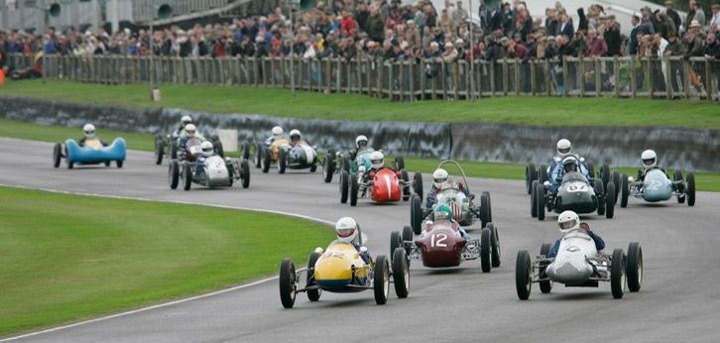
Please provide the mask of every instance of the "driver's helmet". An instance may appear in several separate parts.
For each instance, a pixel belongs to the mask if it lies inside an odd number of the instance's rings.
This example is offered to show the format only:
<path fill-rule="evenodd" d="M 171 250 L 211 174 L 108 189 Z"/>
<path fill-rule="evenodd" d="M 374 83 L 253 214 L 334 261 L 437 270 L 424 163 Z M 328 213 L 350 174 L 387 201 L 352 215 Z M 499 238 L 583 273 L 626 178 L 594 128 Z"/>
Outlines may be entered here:
<path fill-rule="evenodd" d="M 641 157 L 643 163 L 643 167 L 647 170 L 648 169 L 654 168 L 657 164 L 657 156 L 655 151 L 649 149 L 642 152 Z"/>
<path fill-rule="evenodd" d="M 564 139 L 560 139 L 557 143 L 557 151 L 558 155 L 560 158 L 564 158 L 568 156 L 572 153 L 572 149 L 571 142 L 567 139 L 562 138 Z"/>
<path fill-rule="evenodd" d="M 293 143 L 294 142 L 300 141 L 301 138 L 301 134 L 299 130 L 295 129 L 294 129 L 290 131 L 290 139 Z"/>
<path fill-rule="evenodd" d="M 357 135 L 355 142 L 356 142 L 356 146 L 358 149 L 366 147 L 368 143 L 368 139 L 367 137 L 363 135 L 359 135 L 358 137 Z"/>
<path fill-rule="evenodd" d="M 577 230 L 580 226 L 580 220 L 578 214 L 575 212 L 570 210 L 566 210 L 559 215 L 558 220 L 558 225 L 561 232 L 566 233 L 572 230 Z"/>
<path fill-rule="evenodd" d="M 452 220 L 452 210 L 450 206 L 445 203 L 441 203 L 437 205 L 436 206 L 434 210 L 434 217 L 435 221 L 442 220 Z"/>
<path fill-rule="evenodd" d="M 578 171 L 578 163 L 577 159 L 573 156 L 569 156 L 564 158 L 562 162 L 563 166 L 563 169 L 565 173 L 576 172 Z"/>
<path fill-rule="evenodd" d="M 283 130 L 280 126 L 276 126 L 272 128 L 271 132 L 274 138 L 277 139 L 281 138 L 284 132 Z"/>
<path fill-rule="evenodd" d="M 186 134 L 186 137 L 189 138 L 194 138 L 196 134 L 196 126 L 193 124 L 187 124 L 184 129 Z"/>
<path fill-rule="evenodd" d="M 214 148 L 212 142 L 208 141 L 203 141 L 200 146 L 203 152 L 203 155 L 207 157 L 212 156 L 214 153 Z"/>
<path fill-rule="evenodd" d="M 89 139 L 95 137 L 95 126 L 92 124 L 89 123 L 84 125 L 83 129 L 85 137 Z"/>
<path fill-rule="evenodd" d="M 373 169 L 379 169 L 383 167 L 384 165 L 384 156 L 382 152 L 378 151 L 375 151 L 370 154 L 369 158 Z"/>
<path fill-rule="evenodd" d="M 357 222 L 353 218 L 349 217 L 343 217 L 336 222 L 335 228 L 338 241 L 350 243 L 354 241 L 357 236 L 358 232 L 357 227 Z"/>
<path fill-rule="evenodd" d="M 188 115 L 185 115 L 181 117 L 181 123 L 184 128 L 185 126 L 192 123 L 193 122 L 192 118 Z"/>
<path fill-rule="evenodd" d="M 447 171 L 445 169 L 439 168 L 433 172 L 433 185 L 434 185 L 436 189 L 441 189 L 446 186 L 448 179 L 449 175 Z"/>

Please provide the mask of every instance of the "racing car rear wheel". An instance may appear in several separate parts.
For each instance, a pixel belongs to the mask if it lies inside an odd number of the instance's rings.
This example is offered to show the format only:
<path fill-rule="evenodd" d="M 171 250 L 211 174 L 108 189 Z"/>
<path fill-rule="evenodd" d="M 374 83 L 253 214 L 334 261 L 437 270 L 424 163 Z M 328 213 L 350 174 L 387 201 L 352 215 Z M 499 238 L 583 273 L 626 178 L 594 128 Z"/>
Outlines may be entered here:
<path fill-rule="evenodd" d="M 629 176 L 625 174 L 623 174 L 621 178 L 620 201 L 620 206 L 623 208 L 627 207 L 630 189 L 629 180 Z"/>
<path fill-rule="evenodd" d="M 549 177 L 547 171 L 547 166 L 545 165 L 541 165 L 539 171 L 538 170 L 539 177 L 539 181 L 541 184 L 549 180 Z"/>
<path fill-rule="evenodd" d="M 606 202 L 604 201 L 605 197 L 605 193 L 603 181 L 596 179 L 595 181 L 594 190 L 598 204 L 597 210 L 597 214 L 600 215 L 605 215 L 605 206 Z"/>
<path fill-rule="evenodd" d="M 155 150 L 155 163 L 156 165 L 160 165 L 164 156 L 164 144 L 160 141 L 159 143 L 156 139 Z"/>
<path fill-rule="evenodd" d="M 279 287 L 281 302 L 284 308 L 293 308 L 296 297 L 295 287 L 296 281 L 296 276 L 295 269 L 294 265 L 291 260 L 286 259 L 281 262 L 279 277 Z"/>
<path fill-rule="evenodd" d="M 58 168 L 61 162 L 62 154 L 62 147 L 61 143 L 57 143 L 54 145 L 53 154 L 53 166 L 54 168 Z"/>
<path fill-rule="evenodd" d="M 612 174 L 612 181 L 615 185 L 616 189 L 614 200 L 614 203 L 617 203 L 619 195 L 619 192 L 617 191 L 617 187 L 621 185 L 621 176 L 619 172 L 615 171 Z"/>
<path fill-rule="evenodd" d="M 224 158 L 224 149 L 222 143 L 217 136 L 213 136 L 211 139 L 213 144 L 214 152 L 221 157 Z"/>
<path fill-rule="evenodd" d="M 350 192 L 349 196 L 350 200 L 350 206 L 356 206 L 358 198 L 359 185 L 358 182 L 358 177 L 355 173 L 351 173 L 353 174 L 350 174 L 350 188 L 349 192 Z"/>
<path fill-rule="evenodd" d="M 106 167 L 109 167 L 110 166 L 112 161 L 105 161 L 104 163 Z"/>
<path fill-rule="evenodd" d="M 349 188 L 349 176 L 347 171 L 343 170 L 342 171 L 340 175 L 340 183 L 339 181 L 340 187 L 340 202 L 344 204 L 345 203 L 347 203 Z"/>
<path fill-rule="evenodd" d="M 614 208 L 616 196 L 616 191 L 614 182 L 610 181 L 607 186 L 605 197 L 605 214 L 608 219 L 614 217 Z"/>
<path fill-rule="evenodd" d="M 264 173 L 268 173 L 269 170 L 271 165 L 271 156 L 272 154 L 269 148 L 265 154 L 264 158 L 262 161 L 263 163 L 262 168 L 262 172 Z"/>
<path fill-rule="evenodd" d="M 643 270 L 643 264 L 642 249 L 638 242 L 631 242 L 628 247 L 628 252 L 626 269 L 626 273 L 628 288 L 629 292 L 636 292 L 640 290 L 642 284 Z"/>
<path fill-rule="evenodd" d="M 394 164 L 395 170 L 401 170 L 405 169 L 404 158 L 403 156 L 396 156 Z"/>
<path fill-rule="evenodd" d="M 247 159 L 243 159 L 240 163 L 240 174 L 241 180 L 242 178 L 241 184 L 243 188 L 248 188 L 250 183 L 250 172 L 249 163 Z"/>
<path fill-rule="evenodd" d="M 350 171 L 350 162 L 348 158 L 348 157 L 343 155 L 341 158 L 341 168 L 349 173 Z"/>
<path fill-rule="evenodd" d="M 538 181 L 536 180 L 532 182 L 530 196 L 531 194 L 530 201 L 531 202 L 530 206 L 531 218 L 536 218 L 538 212 L 536 191 L 538 183 Z"/>
<path fill-rule="evenodd" d="M 526 189 L 528 194 L 532 194 L 532 182 L 537 179 L 537 171 L 534 163 L 530 162 L 526 167 L 525 173 L 526 181 Z"/>
<path fill-rule="evenodd" d="M 490 193 L 486 191 L 481 193 L 481 210 L 480 208 L 482 218 L 481 219 L 481 223 L 482 227 L 486 227 L 487 223 L 492 222 L 492 215 L 491 202 Z"/>
<path fill-rule="evenodd" d="M 403 240 L 399 231 L 393 231 L 391 232 L 390 243 L 390 254 L 393 258 L 394 260 L 394 253 L 395 249 L 396 249 L 403 246 Z"/>
<path fill-rule="evenodd" d="M 323 162 L 323 178 L 325 183 L 330 183 L 332 180 L 336 165 L 335 162 L 335 151 L 330 148 L 327 153 Z"/>
<path fill-rule="evenodd" d="M 422 174 L 418 172 L 416 172 L 413 177 L 413 189 L 416 195 L 417 194 L 421 199 L 423 196 L 423 191 L 424 193 L 423 185 Z"/>
<path fill-rule="evenodd" d="M 278 152 L 278 165 L 277 163 L 279 173 L 284 175 L 287 165 L 287 151 L 281 148 Z"/>
<path fill-rule="evenodd" d="M 408 201 L 410 196 L 411 192 L 409 181 L 409 176 L 406 170 L 401 170 L 401 174 L 402 180 L 404 183 L 402 190 L 403 193 L 402 198 L 403 201 Z"/>
<path fill-rule="evenodd" d="M 588 176 L 592 179 L 594 179 L 595 175 L 594 165 L 592 162 L 588 162 L 587 161 L 586 166 L 588 172 Z"/>
<path fill-rule="evenodd" d="M 480 251 L 481 269 L 483 273 L 487 273 L 491 271 L 492 262 L 492 258 L 491 243 L 493 238 L 492 236 L 492 232 L 490 228 L 484 227 L 481 232 Z"/>
<path fill-rule="evenodd" d="M 388 299 L 389 289 L 389 276 L 390 278 L 389 264 L 386 256 L 380 254 L 375 261 L 374 278 L 373 284 L 375 300 L 378 305 L 382 305 L 386 303 Z"/>
<path fill-rule="evenodd" d="M 168 168 L 168 176 L 170 188 L 174 190 L 175 189 L 177 188 L 179 180 L 179 168 L 178 161 L 176 160 L 172 160 Z"/>
<path fill-rule="evenodd" d="M 188 192 L 191 188 L 192 181 L 193 175 L 191 168 L 193 168 L 194 167 L 190 164 L 185 164 L 183 168 L 182 169 L 182 173 L 183 189 Z"/>
<path fill-rule="evenodd" d="M 492 238 L 491 243 L 491 264 L 494 269 L 500 266 L 501 262 L 500 257 L 501 259 L 501 252 L 498 232 L 493 222 L 489 222 L 486 227 L 491 230 L 491 234 Z"/>
<path fill-rule="evenodd" d="M 314 275 L 315 265 L 322 253 L 314 252 L 309 256 L 307 267 L 306 287 L 315 286 L 315 280 Z M 322 291 L 319 287 L 316 289 L 308 289 L 307 292 L 308 299 L 312 302 L 319 301 Z"/>
<path fill-rule="evenodd" d="M 66 159 L 67 167 L 69 169 L 73 169 L 74 167 L 74 162 L 73 162 L 68 159 L 70 158 Z"/>
<path fill-rule="evenodd" d="M 527 300 L 531 292 L 532 285 L 531 266 L 531 260 L 528 251 L 524 250 L 518 251 L 516 266 L 516 288 L 518 296 L 520 300 Z"/>
<path fill-rule="evenodd" d="M 407 298 L 409 291 L 409 283 L 408 258 L 406 252 L 403 248 L 398 248 L 393 251 L 392 258 L 392 274 L 395 291 L 399 299 Z"/>
<path fill-rule="evenodd" d="M 407 225 L 406 224 L 403 228 L 402 233 L 402 240 L 405 241 L 412 241 L 413 239 L 413 231 L 411 226 Z"/>
<path fill-rule="evenodd" d="M 623 297 L 624 292 L 625 278 L 624 271 L 625 273 L 625 256 L 623 250 L 617 247 L 613 252 L 612 256 L 611 265 L 611 288 L 612 294 L 615 299 L 619 299 Z"/>
<path fill-rule="evenodd" d="M 695 197 L 696 193 L 694 173 L 693 172 L 689 172 L 686 177 L 686 190 L 685 190 L 687 197 L 687 202 L 688 206 L 694 206 L 695 202 Z"/>
<path fill-rule="evenodd" d="M 122 168 L 124 163 L 124 160 L 117 160 L 116 163 L 117 168 Z"/>
<path fill-rule="evenodd" d="M 422 209 L 421 198 L 417 194 L 411 195 L 410 208 L 410 219 L 412 231 L 417 235 L 421 235 L 422 215 Z"/>
<path fill-rule="evenodd" d="M 255 148 L 254 163 L 256 168 L 261 168 L 261 164 L 263 159 L 262 152 L 262 145 L 260 144 L 256 144 Z"/>
<path fill-rule="evenodd" d="M 548 280 L 546 281 L 539 281 L 540 290 L 544 294 L 550 293 L 552 288 L 552 281 Z M 547 243 L 541 244 L 540 255 L 547 257 L 550 251 L 551 244 Z M 547 278 L 547 275 L 545 273 L 546 266 L 542 266 L 539 270 L 539 278 Z"/>
<path fill-rule="evenodd" d="M 536 199 L 536 206 L 537 216 L 538 220 L 544 220 L 545 218 L 545 189 L 543 184 L 537 184 L 535 193 Z"/>
<path fill-rule="evenodd" d="M 249 143 L 243 143 L 242 146 L 242 153 L 241 158 L 244 160 L 248 160 L 250 157 Z"/>
<path fill-rule="evenodd" d="M 611 174 L 609 165 L 607 164 L 603 164 L 600 171 L 601 177 L 602 182 L 603 186 L 607 186 L 608 182 L 610 182 L 611 178 Z"/>

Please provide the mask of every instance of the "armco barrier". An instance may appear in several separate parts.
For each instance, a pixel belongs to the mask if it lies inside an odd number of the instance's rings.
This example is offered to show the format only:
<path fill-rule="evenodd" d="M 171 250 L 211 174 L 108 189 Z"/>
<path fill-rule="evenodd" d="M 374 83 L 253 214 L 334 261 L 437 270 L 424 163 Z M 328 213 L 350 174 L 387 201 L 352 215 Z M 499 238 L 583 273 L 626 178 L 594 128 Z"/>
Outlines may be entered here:
<path fill-rule="evenodd" d="M 258 115 L 236 114 L 223 115 L 193 112 L 177 109 L 132 109 L 120 107 L 89 105 L 11 97 L 0 97 L 0 117 L 27 122 L 77 127 L 79 133 L 83 123 L 92 122 L 100 129 L 155 133 L 177 128 L 181 116 L 187 114 L 195 118 L 201 131 L 211 133 L 218 129 L 237 129 L 239 144 L 261 142 L 268 136 L 273 126 L 280 125 L 287 131 L 297 129 L 322 152 L 330 148 L 343 150 L 353 148 L 355 137 L 361 133 L 370 137 L 372 145 L 389 153 L 414 156 L 484 161 L 525 163 L 531 161 L 542 163 L 547 161 L 554 152 L 555 142 L 562 137 L 572 140 L 575 150 L 596 164 L 608 163 L 614 166 L 635 166 L 639 164 L 639 155 L 645 149 L 652 148 L 658 152 L 661 165 L 689 170 L 720 170 L 720 130 L 652 127 L 543 127 L 473 123 L 427 123 L 365 122 L 330 120 L 311 120 Z"/>

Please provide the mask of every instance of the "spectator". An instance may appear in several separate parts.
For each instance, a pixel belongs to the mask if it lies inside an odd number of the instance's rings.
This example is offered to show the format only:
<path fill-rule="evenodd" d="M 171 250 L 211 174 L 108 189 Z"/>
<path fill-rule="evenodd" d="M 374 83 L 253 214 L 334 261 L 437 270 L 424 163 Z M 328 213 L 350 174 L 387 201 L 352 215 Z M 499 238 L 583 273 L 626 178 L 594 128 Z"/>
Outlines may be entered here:
<path fill-rule="evenodd" d="M 697 21 L 699 27 L 704 27 L 706 19 L 704 12 L 697 4 L 695 0 L 690 0 L 688 4 L 688 12 L 685 23 L 685 27 L 689 30 L 690 26 L 692 25 L 693 21 Z"/>
<path fill-rule="evenodd" d="M 463 8 L 463 1 L 461 0 L 457 0 L 456 3 L 456 8 L 452 13 L 452 17 L 454 21 L 456 26 L 457 26 L 467 21 L 469 17 L 468 11 Z"/>
<path fill-rule="evenodd" d="M 559 15 L 559 21 L 558 28 L 556 34 L 557 35 L 564 35 L 568 37 L 574 37 L 574 29 L 572 25 L 569 20 L 568 14 L 564 12 Z"/>
<path fill-rule="evenodd" d="M 680 30 L 681 24 L 682 22 L 679 13 L 673 9 L 673 1 L 669 0 L 668 0 L 664 2 L 665 6 L 665 13 L 668 18 L 672 21 L 677 32 L 681 31 Z"/>
<path fill-rule="evenodd" d="M 588 30 L 588 40 L 587 47 L 586 56 L 591 57 L 597 57 L 604 56 L 608 51 L 608 47 L 602 36 L 597 35 L 597 31 L 592 28 Z"/>
<path fill-rule="evenodd" d="M 611 15 L 606 18 L 606 20 L 604 24 L 605 30 L 603 34 L 603 38 L 607 45 L 607 51 L 606 56 L 612 57 L 617 56 L 621 56 L 622 54 L 621 50 L 622 46 L 621 28 L 620 24 L 615 21 L 615 15 Z"/>

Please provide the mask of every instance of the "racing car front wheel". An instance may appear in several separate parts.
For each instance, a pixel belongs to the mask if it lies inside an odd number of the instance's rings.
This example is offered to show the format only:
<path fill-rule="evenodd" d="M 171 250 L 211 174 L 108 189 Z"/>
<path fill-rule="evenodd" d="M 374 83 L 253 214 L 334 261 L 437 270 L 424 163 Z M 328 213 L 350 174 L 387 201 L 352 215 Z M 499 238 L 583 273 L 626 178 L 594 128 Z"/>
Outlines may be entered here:
<path fill-rule="evenodd" d="M 53 167 L 57 169 L 60 165 L 62 156 L 62 147 L 61 143 L 57 143 L 54 145 L 53 154 Z"/>
<path fill-rule="evenodd" d="M 544 294 L 550 293 L 552 288 L 552 281 L 547 280 L 545 281 L 539 281 L 540 290 Z M 540 255 L 547 257 L 549 254 L 551 248 L 551 244 L 547 243 L 543 243 L 540 250 Z M 547 278 L 547 275 L 545 273 L 546 266 L 541 266 L 539 270 L 539 279 Z"/>
<path fill-rule="evenodd" d="M 193 175 L 191 168 L 194 166 L 187 164 L 182 168 L 182 172 L 183 188 L 185 191 L 189 191 L 191 188 L 192 181 Z"/>
<path fill-rule="evenodd" d="M 480 251 L 481 269 L 483 273 L 487 273 L 491 271 L 491 257 L 491 243 L 493 238 L 491 229 L 486 227 L 481 230 Z"/>
<path fill-rule="evenodd" d="M 526 167 L 525 173 L 526 181 L 526 189 L 528 194 L 531 194 L 532 190 L 531 185 L 532 187 L 532 182 L 537 179 L 537 170 L 534 163 L 530 162 Z"/>
<path fill-rule="evenodd" d="M 643 270 L 643 265 L 642 248 L 638 242 L 631 242 L 628 247 L 628 252 L 626 269 L 626 273 L 628 288 L 629 292 L 636 292 L 640 290 L 642 284 Z"/>
<path fill-rule="evenodd" d="M 310 256 L 308 260 L 307 271 L 306 283 L 306 287 L 315 286 L 315 279 L 314 275 L 315 265 L 321 254 L 317 252 L 313 252 Z M 308 299 L 312 302 L 319 301 L 322 291 L 319 287 L 316 289 L 308 289 L 307 292 Z"/>
<path fill-rule="evenodd" d="M 173 189 L 173 190 L 177 188 L 179 181 L 179 168 L 178 161 L 176 160 L 172 160 L 168 168 L 168 177 L 170 188 Z"/>
<path fill-rule="evenodd" d="M 339 181 L 340 187 L 340 202 L 343 204 L 347 203 L 349 188 L 349 176 L 347 172 L 348 171 L 342 170 L 341 174 L 340 175 L 340 183 Z"/>
<path fill-rule="evenodd" d="M 296 281 L 296 277 L 295 268 L 293 263 L 290 259 L 286 259 L 281 262 L 279 277 L 279 287 L 281 302 L 284 308 L 293 308 L 296 297 L 295 287 Z"/>
<path fill-rule="evenodd" d="M 686 177 L 686 190 L 685 190 L 687 197 L 687 202 L 688 206 L 694 206 L 695 202 L 695 190 L 696 192 L 694 174 L 693 172 L 689 172 Z"/>
<path fill-rule="evenodd" d="M 116 163 L 117 168 L 122 168 L 124 163 L 124 160 L 117 160 Z"/>
<path fill-rule="evenodd" d="M 612 256 L 611 265 L 611 288 L 612 294 L 615 299 L 619 299 L 623 297 L 624 292 L 625 280 L 625 256 L 623 250 L 617 247 L 613 252 Z"/>
<path fill-rule="evenodd" d="M 423 216 L 422 215 L 422 207 L 421 200 L 419 196 L 415 194 L 411 195 L 410 208 L 410 220 L 412 229 L 415 235 L 420 235 L 422 230 L 421 228 Z"/>
<path fill-rule="evenodd" d="M 527 300 L 531 292 L 532 285 L 531 266 L 531 260 L 528 251 L 524 250 L 518 251 L 516 266 L 516 288 L 518 296 L 520 300 Z"/>
<path fill-rule="evenodd" d="M 417 194 L 421 199 L 423 196 L 423 191 L 424 193 L 422 174 L 418 172 L 415 172 L 413 178 L 413 185 L 415 194 Z"/>
<path fill-rule="evenodd" d="M 375 262 L 374 277 L 373 285 L 374 293 L 376 304 L 381 305 L 385 304 L 388 300 L 389 288 L 389 276 L 390 278 L 389 264 L 386 256 L 382 255 L 377 257 Z"/>
<path fill-rule="evenodd" d="M 607 186 L 605 197 L 605 212 L 606 218 L 610 219 L 614 217 L 614 208 L 616 196 L 616 191 L 614 182 L 610 181 Z"/>
<path fill-rule="evenodd" d="M 240 162 L 240 175 L 242 180 L 241 184 L 243 188 L 248 188 L 250 183 L 250 172 L 249 163 L 247 159 L 245 159 Z"/>
<path fill-rule="evenodd" d="M 623 208 L 627 207 L 630 189 L 629 182 L 629 176 L 625 174 L 623 174 L 621 178 L 620 202 L 620 206 Z"/>
<path fill-rule="evenodd" d="M 399 299 L 407 298 L 409 294 L 409 283 L 408 258 L 406 252 L 403 248 L 399 247 L 393 251 L 392 260 L 392 274 L 395 291 Z"/>
<path fill-rule="evenodd" d="M 356 206 L 358 198 L 359 186 L 358 177 L 355 173 L 351 173 L 349 179 L 350 177 L 350 195 L 349 193 L 350 201 L 350 206 Z"/>
<path fill-rule="evenodd" d="M 501 252 L 498 232 L 493 222 L 489 222 L 486 227 L 491 230 L 491 238 L 492 236 L 491 245 L 491 265 L 494 269 L 500 267 L 501 261 Z"/>

